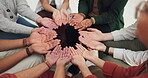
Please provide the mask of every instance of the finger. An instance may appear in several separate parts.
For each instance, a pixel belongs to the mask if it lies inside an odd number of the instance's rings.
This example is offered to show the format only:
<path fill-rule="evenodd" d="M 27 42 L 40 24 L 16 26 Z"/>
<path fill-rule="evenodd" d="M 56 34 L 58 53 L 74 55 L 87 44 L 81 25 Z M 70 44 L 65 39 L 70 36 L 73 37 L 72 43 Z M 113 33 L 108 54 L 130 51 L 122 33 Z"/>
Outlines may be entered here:
<path fill-rule="evenodd" d="M 76 44 L 77 48 L 78 47 L 83 51 L 87 51 L 86 47 L 85 49 L 81 44 Z"/>
<path fill-rule="evenodd" d="M 73 19 L 70 23 L 71 26 L 74 26 L 75 25 L 75 21 Z"/>
<path fill-rule="evenodd" d="M 76 13 L 70 13 L 70 15 L 72 18 L 75 14 Z"/>
<path fill-rule="evenodd" d="M 98 31 L 97 29 L 93 28 L 88 28 L 86 29 L 93 32 Z"/>
<path fill-rule="evenodd" d="M 48 51 L 46 55 L 47 56 L 51 54 L 51 51 Z"/>
<path fill-rule="evenodd" d="M 76 52 L 74 48 L 72 47 L 71 46 L 71 51 L 73 56 L 77 54 L 74 53 Z"/>
<path fill-rule="evenodd" d="M 82 28 L 78 29 L 78 31 L 81 31 L 85 29 L 83 26 Z"/>
<path fill-rule="evenodd" d="M 85 45 L 89 44 L 88 43 L 88 41 L 84 38 L 80 36 L 79 39 L 79 41 L 83 43 Z"/>

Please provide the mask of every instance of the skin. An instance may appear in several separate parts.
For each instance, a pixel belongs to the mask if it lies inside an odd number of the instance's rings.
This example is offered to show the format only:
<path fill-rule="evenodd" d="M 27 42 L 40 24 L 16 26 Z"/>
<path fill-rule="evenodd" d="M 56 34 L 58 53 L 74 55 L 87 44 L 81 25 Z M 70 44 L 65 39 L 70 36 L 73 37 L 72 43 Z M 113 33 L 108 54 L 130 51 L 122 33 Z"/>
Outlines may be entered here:
<path fill-rule="evenodd" d="M 68 15 L 67 10 L 69 6 L 69 0 L 64 0 L 63 4 L 62 5 L 60 10 L 57 9 L 51 6 L 48 2 L 48 0 L 40 0 L 43 8 L 47 11 L 52 12 L 53 13 L 52 18 L 53 18 L 55 23 L 59 26 L 63 25 L 62 24 L 62 22 L 65 26 L 67 23 L 68 19 Z"/>
<path fill-rule="evenodd" d="M 146 45 L 147 48 L 148 46 L 148 37 L 146 33 L 148 33 L 147 29 L 148 27 L 147 26 L 148 24 L 147 19 L 148 21 L 148 16 L 146 12 L 142 11 L 141 10 L 141 14 L 137 25 L 138 25 L 136 33 L 137 37 Z"/>
<path fill-rule="evenodd" d="M 57 47 L 58 48 L 61 46 L 57 46 L 52 52 L 48 52 L 46 56 L 46 61 L 49 62 L 47 63 L 51 65 L 47 65 L 45 62 L 44 62 L 29 69 L 19 72 L 18 72 L 14 74 L 18 77 L 16 78 L 37 78 L 53 66 L 52 65 L 54 65 L 58 59 L 60 55 L 61 54 L 57 53 L 58 51 Z M 54 55 L 54 60 L 53 58 Z M 30 74 L 32 75 L 27 75 Z"/>
<path fill-rule="evenodd" d="M 78 25 L 84 18 L 84 17 L 85 16 L 80 13 L 72 13 L 69 15 L 73 18 L 67 22 L 72 26 Z"/>
<path fill-rule="evenodd" d="M 28 55 L 26 52 L 26 49 L 24 49 L 16 53 L 1 59 L 0 60 L 0 68 L 1 68 L 0 72 L 3 72 L 9 69 L 25 58 L 29 56 Z M 40 54 L 46 54 L 48 52 L 49 48 L 48 44 L 44 43 L 46 44 L 42 43 L 43 44 L 39 43 L 38 44 L 34 44 L 29 47 L 28 47 L 31 54 L 35 53 Z"/>
<path fill-rule="evenodd" d="M 76 65 L 78 66 L 82 73 L 84 78 L 85 78 L 90 75 L 92 75 L 92 74 L 88 68 L 83 57 L 80 49 L 79 48 L 75 49 L 72 47 L 70 48 L 71 52 L 72 58 L 71 62 Z"/>
<path fill-rule="evenodd" d="M 71 55 L 69 49 L 70 48 L 65 47 L 67 48 L 65 48 L 59 52 L 61 52 L 61 54 L 59 58 L 56 63 L 56 70 L 54 76 L 54 78 L 65 78 L 65 69 L 64 71 L 65 65 L 69 63 L 71 59 Z"/>

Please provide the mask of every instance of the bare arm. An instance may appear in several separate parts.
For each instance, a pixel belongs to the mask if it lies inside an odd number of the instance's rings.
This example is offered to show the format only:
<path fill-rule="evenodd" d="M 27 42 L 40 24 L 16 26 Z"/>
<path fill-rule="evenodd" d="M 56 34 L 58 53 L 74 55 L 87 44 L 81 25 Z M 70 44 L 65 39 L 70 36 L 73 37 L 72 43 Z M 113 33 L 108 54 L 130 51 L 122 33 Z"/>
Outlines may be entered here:
<path fill-rule="evenodd" d="M 49 0 L 40 0 L 43 8 L 48 11 L 51 12 L 52 12 L 56 9 L 50 5 L 48 1 Z"/>
<path fill-rule="evenodd" d="M 69 6 L 69 0 L 64 0 L 63 5 L 62 3 L 61 9 L 62 11 L 62 9 L 67 10 Z"/>
<path fill-rule="evenodd" d="M 90 75 L 92 75 L 92 74 L 88 68 L 86 64 L 84 65 L 80 65 L 78 66 L 82 73 L 84 78 L 85 78 Z"/>
<path fill-rule="evenodd" d="M 0 51 L 9 50 L 10 49 L 19 48 L 25 46 L 25 42 L 23 45 L 23 39 L 9 40 L 4 39 L 0 39 L 0 43 L 1 47 L 0 46 Z"/>
<path fill-rule="evenodd" d="M 23 50 L 16 53 L 5 58 L 0 59 L 0 73 L 1 73 L 12 67 L 23 59 L 28 56 L 25 49 L 23 49 Z"/>
<path fill-rule="evenodd" d="M 56 67 L 56 71 L 54 77 L 55 78 L 65 78 L 65 72 L 64 67 L 66 66 L 61 65 L 57 65 Z"/>
<path fill-rule="evenodd" d="M 37 78 L 42 74 L 49 69 L 49 68 L 46 63 L 42 63 L 38 65 L 26 70 L 19 72 L 18 72 L 14 74 L 18 77 L 16 78 Z"/>

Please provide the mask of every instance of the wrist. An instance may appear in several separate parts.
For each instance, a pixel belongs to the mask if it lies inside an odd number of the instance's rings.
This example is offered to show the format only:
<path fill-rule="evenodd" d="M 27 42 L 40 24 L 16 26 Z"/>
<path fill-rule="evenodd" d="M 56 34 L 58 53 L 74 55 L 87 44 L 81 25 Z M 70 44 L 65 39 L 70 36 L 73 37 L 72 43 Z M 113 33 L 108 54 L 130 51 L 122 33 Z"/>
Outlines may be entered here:
<path fill-rule="evenodd" d="M 82 70 L 86 68 L 87 67 L 86 63 L 82 64 L 79 64 L 78 67 Z"/>
<path fill-rule="evenodd" d="M 27 50 L 29 50 L 32 55 L 34 51 L 31 46 L 27 48 L 29 49 Z"/>
<path fill-rule="evenodd" d="M 52 66 L 47 60 L 43 62 L 49 67 L 47 68 L 49 68 L 53 67 Z"/>
<path fill-rule="evenodd" d="M 106 46 L 104 45 L 100 45 L 102 46 L 98 45 L 96 49 L 97 50 L 105 52 L 106 48 Z"/>
<path fill-rule="evenodd" d="M 27 46 L 27 38 L 22 39 L 23 41 L 23 46 Z"/>
<path fill-rule="evenodd" d="M 114 50 L 114 48 L 110 47 L 109 50 L 109 54 L 113 54 Z"/>
<path fill-rule="evenodd" d="M 63 67 L 64 69 L 65 65 L 66 64 L 56 64 L 56 67 L 58 67 L 62 68 Z"/>
<path fill-rule="evenodd" d="M 32 54 L 27 46 L 26 51 L 27 55 L 29 56 L 33 55 Z"/>
<path fill-rule="evenodd" d="M 81 13 L 78 13 L 82 16 L 83 16 L 84 19 L 86 17 L 85 14 Z"/>
<path fill-rule="evenodd" d="M 41 23 L 42 17 L 38 17 L 40 18 L 37 18 L 36 22 L 39 23 Z"/>
<path fill-rule="evenodd" d="M 96 56 L 94 56 L 90 59 L 88 60 L 94 63 L 94 61 L 97 61 L 95 60 L 99 58 Z"/>
<path fill-rule="evenodd" d="M 112 33 L 103 33 L 103 40 L 101 41 L 113 40 L 114 40 Z"/>

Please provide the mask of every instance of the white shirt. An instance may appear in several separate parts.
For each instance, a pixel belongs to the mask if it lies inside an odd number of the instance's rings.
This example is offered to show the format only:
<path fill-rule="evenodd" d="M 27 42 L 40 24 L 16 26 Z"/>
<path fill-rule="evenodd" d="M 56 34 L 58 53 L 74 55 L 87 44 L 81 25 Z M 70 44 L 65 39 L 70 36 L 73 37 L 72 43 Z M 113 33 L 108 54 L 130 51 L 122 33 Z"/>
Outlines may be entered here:
<path fill-rule="evenodd" d="M 144 51 L 133 51 L 124 49 L 114 48 L 114 50 L 113 57 L 118 59 L 122 60 L 128 64 L 132 66 L 138 66 L 139 65 L 148 59 L 148 50 Z M 135 32 L 137 29 L 137 22 L 136 22 L 130 26 L 126 28 L 120 29 L 122 30 L 117 30 L 113 32 L 112 31 L 113 38 L 114 36 L 114 41 L 127 40 L 134 40 L 132 39 L 136 38 Z"/>

